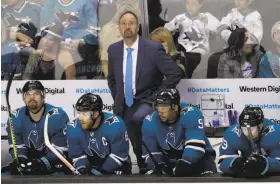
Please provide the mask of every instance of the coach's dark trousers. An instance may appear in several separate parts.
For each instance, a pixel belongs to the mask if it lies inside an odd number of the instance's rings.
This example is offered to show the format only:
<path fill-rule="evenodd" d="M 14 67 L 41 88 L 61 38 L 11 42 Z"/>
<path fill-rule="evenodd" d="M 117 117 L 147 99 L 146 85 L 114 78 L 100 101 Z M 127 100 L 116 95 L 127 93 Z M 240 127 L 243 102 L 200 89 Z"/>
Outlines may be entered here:
<path fill-rule="evenodd" d="M 142 157 L 142 130 L 141 132 L 142 126 L 142 122 L 145 117 L 149 114 L 152 113 L 153 109 L 151 105 L 147 103 L 141 102 L 137 100 L 134 100 L 134 104 L 130 107 L 125 106 L 124 111 L 124 121 L 126 125 L 129 137 L 135 154 L 137 159 L 137 163 L 140 170 L 142 168 L 144 164 L 144 160 Z"/>

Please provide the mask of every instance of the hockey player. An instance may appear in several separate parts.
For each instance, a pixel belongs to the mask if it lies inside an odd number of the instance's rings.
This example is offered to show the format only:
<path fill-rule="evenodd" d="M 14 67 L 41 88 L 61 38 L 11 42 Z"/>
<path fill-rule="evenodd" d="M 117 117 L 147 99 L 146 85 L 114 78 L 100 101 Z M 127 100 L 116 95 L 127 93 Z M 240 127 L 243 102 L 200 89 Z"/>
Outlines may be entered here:
<path fill-rule="evenodd" d="M 27 105 L 19 108 L 12 112 L 12 120 L 14 132 L 14 135 L 11 135 L 10 126 L 8 121 L 7 133 L 8 131 L 8 141 L 10 145 L 9 151 L 14 161 L 8 167 L 2 168 L 2 172 L 10 171 L 11 174 L 19 174 L 18 169 L 23 175 L 41 174 L 39 175 L 49 174 L 53 172 L 59 172 L 63 165 L 56 155 L 50 151 L 49 151 L 44 142 L 44 125 L 46 114 L 49 113 L 48 126 L 48 133 L 51 143 L 60 153 L 67 153 L 67 140 L 65 134 L 66 125 L 69 120 L 67 114 L 62 109 L 49 104 L 45 102 L 45 89 L 40 81 L 27 81 L 22 89 L 24 102 Z M 17 150 L 17 158 L 16 160 L 13 150 L 12 137 L 14 136 L 16 144 L 14 145 Z M 17 160 L 18 159 L 19 164 L 17 164 Z"/>
<path fill-rule="evenodd" d="M 177 31 L 179 32 L 178 42 L 183 49 L 187 62 L 188 60 L 188 65 L 187 72 L 188 78 L 191 78 L 193 72 L 196 68 L 200 62 L 201 56 L 207 54 L 210 50 L 209 41 L 209 37 L 210 33 L 216 34 L 217 29 L 219 24 L 219 20 L 210 13 L 200 13 L 200 9 L 202 8 L 203 4 L 203 0 L 185 0 L 187 12 L 183 14 L 178 15 L 172 20 L 168 23 L 166 23 L 164 27 L 168 29 L 168 30 L 172 32 Z"/>
<path fill-rule="evenodd" d="M 235 124 L 228 128 L 224 135 L 223 143 L 220 148 L 219 167 L 224 174 L 228 174 L 237 177 L 259 177 L 268 174 L 276 173 L 280 174 L 280 126 L 272 122 L 264 117 L 262 110 L 258 107 L 246 107 L 242 112 L 239 117 L 239 124 Z"/>
<path fill-rule="evenodd" d="M 160 172 L 166 174 L 177 176 L 186 176 L 215 173 L 217 172 L 216 166 L 214 161 L 216 154 L 205 135 L 203 130 L 204 124 L 204 119 L 200 110 L 194 107 L 181 103 L 180 105 L 180 95 L 178 89 L 163 89 L 157 94 L 155 105 L 156 111 L 149 115 L 144 119 L 142 127 L 143 142 L 143 157 L 147 166 L 147 170 L 146 174 L 152 174 Z"/>
<path fill-rule="evenodd" d="M 102 100 L 99 95 L 88 93 L 81 96 L 76 103 L 76 107 L 79 117 L 67 125 L 67 137 L 70 157 L 73 161 L 73 166 L 83 175 L 124 174 L 131 174 L 131 165 L 129 155 L 129 140 L 125 125 L 122 119 L 110 113 L 102 112 L 103 104 Z"/>
<path fill-rule="evenodd" d="M 263 24 L 262 22 L 260 13 L 256 10 L 250 9 L 249 6 L 254 0 L 235 0 L 235 2 L 236 8 L 234 8 L 228 13 L 226 17 L 223 17 L 220 23 L 218 30 L 225 42 L 227 43 L 232 30 L 233 30 L 238 26 L 239 28 L 243 28 L 242 27 L 247 29 L 249 33 L 253 34 L 258 40 L 260 44 L 263 36 Z"/>

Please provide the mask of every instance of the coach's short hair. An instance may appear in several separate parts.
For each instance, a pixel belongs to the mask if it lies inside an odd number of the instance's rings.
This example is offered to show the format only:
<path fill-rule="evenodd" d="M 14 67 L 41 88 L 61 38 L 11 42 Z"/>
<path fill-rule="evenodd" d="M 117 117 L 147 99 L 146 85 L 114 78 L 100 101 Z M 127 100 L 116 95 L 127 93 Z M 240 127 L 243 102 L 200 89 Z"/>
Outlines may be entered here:
<path fill-rule="evenodd" d="M 138 18 L 136 14 L 134 12 L 130 11 L 126 11 L 124 12 L 120 15 L 119 20 L 119 22 L 121 18 L 126 14 L 131 14 L 136 18 L 136 22 L 138 25 L 139 21 L 138 23 Z"/>

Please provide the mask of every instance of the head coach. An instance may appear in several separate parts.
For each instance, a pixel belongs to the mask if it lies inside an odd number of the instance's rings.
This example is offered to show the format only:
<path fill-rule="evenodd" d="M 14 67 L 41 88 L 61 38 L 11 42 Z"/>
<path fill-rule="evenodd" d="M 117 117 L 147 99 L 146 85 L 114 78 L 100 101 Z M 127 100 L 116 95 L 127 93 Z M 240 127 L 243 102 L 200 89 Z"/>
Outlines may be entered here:
<path fill-rule="evenodd" d="M 141 132 L 142 120 L 153 111 L 152 105 L 158 91 L 163 88 L 175 88 L 183 76 L 182 71 L 165 51 L 161 44 L 153 41 L 141 38 L 138 34 L 139 28 L 139 24 L 137 16 L 133 12 L 127 11 L 119 17 L 119 29 L 122 36 L 123 40 L 110 45 L 108 49 L 108 83 L 114 102 L 113 110 L 115 114 L 123 118 L 126 124 L 130 140 L 132 144 L 134 153 L 135 153 L 140 171 L 143 166 L 144 162 L 141 156 L 142 154 L 141 143 L 142 137 Z"/>

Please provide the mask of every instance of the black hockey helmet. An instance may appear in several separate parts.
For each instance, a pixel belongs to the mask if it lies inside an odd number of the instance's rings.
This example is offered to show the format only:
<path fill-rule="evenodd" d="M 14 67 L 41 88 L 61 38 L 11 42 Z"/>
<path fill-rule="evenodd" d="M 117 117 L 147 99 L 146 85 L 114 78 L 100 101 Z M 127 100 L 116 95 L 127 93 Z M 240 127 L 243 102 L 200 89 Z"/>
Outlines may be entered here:
<path fill-rule="evenodd" d="M 22 89 L 23 95 L 27 92 L 33 90 L 40 90 L 42 92 L 42 96 L 45 97 L 45 89 L 41 82 L 39 81 L 29 81 L 25 83 Z"/>
<path fill-rule="evenodd" d="M 263 112 L 260 107 L 251 107 L 247 106 L 242 112 L 239 117 L 239 123 L 241 127 L 247 127 L 249 125 L 251 127 L 258 126 L 262 124 L 263 124 L 264 117 Z"/>
<path fill-rule="evenodd" d="M 89 93 L 82 95 L 78 100 L 75 106 L 77 111 L 97 111 L 102 112 L 103 104 L 103 102 L 100 96 L 95 94 Z"/>
<path fill-rule="evenodd" d="M 173 89 L 165 89 L 159 90 L 161 91 L 157 94 L 155 104 L 153 105 L 157 106 L 159 104 L 166 104 L 170 105 L 172 109 L 173 109 L 175 105 L 179 105 L 180 103 L 180 96 L 179 91 L 175 88 L 171 88 Z"/>

